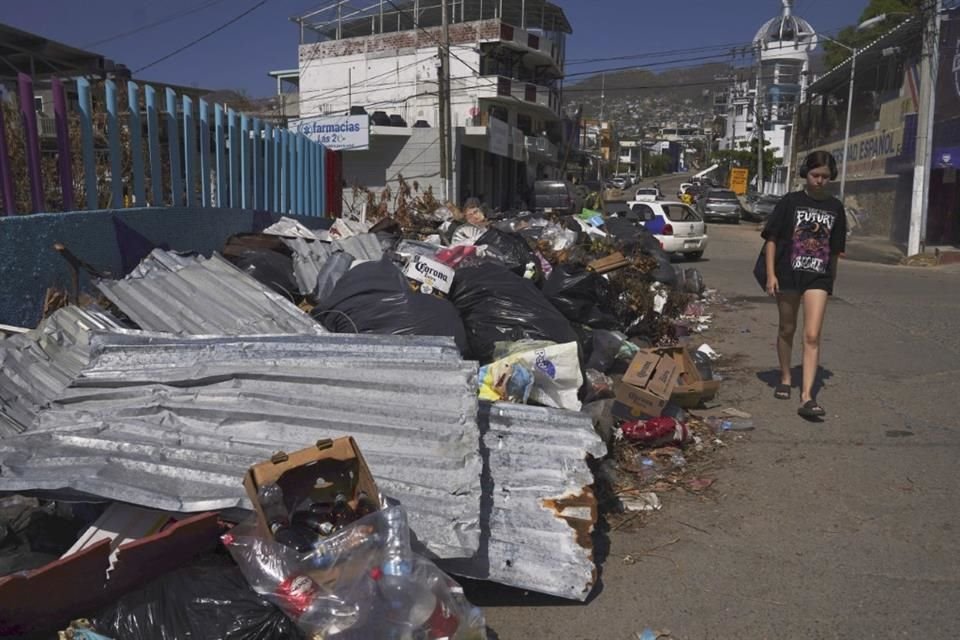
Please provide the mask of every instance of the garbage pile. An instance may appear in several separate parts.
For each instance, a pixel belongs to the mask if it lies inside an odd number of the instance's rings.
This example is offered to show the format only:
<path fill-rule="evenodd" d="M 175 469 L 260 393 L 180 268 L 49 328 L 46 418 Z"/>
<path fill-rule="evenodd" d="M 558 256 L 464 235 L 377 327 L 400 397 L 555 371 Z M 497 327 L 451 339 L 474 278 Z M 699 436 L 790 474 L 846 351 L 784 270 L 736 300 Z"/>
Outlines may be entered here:
<path fill-rule="evenodd" d="M 611 486 L 630 475 L 632 491 L 683 465 L 681 448 L 730 422 L 701 423 L 688 412 L 715 398 L 721 382 L 710 369 L 710 348 L 691 351 L 690 340 L 709 326 L 709 295 L 698 270 L 675 266 L 643 225 L 591 211 L 561 219 L 528 212 L 490 218 L 472 204 L 461 211 L 449 206 L 366 222 L 338 220 L 321 232 L 286 218 L 262 232 L 233 236 L 210 258 L 157 249 L 123 279 L 96 281 L 101 306 L 67 306 L 48 316 L 38 328 L 0 341 L 0 542 L 11 560 L 0 573 L 0 601 L 16 603 L 0 612 L 0 633 L 26 634 L 69 619 L 75 638 L 90 630 L 116 639 L 140 637 L 144 627 L 161 626 L 171 635 L 250 637 L 483 637 L 483 619 L 447 572 L 584 601 L 597 579 L 591 537 L 598 513 L 594 487 Z M 62 518 L 56 540 L 22 525 Z M 215 615 L 196 607 L 204 590 L 233 615 Z M 360 465 L 343 476 L 343 457 L 329 455 L 343 445 Z M 41 598 L 55 580 L 73 587 Z M 186 614 L 162 613 L 163 602 Z M 625 489 L 619 506 L 631 508 Z"/>

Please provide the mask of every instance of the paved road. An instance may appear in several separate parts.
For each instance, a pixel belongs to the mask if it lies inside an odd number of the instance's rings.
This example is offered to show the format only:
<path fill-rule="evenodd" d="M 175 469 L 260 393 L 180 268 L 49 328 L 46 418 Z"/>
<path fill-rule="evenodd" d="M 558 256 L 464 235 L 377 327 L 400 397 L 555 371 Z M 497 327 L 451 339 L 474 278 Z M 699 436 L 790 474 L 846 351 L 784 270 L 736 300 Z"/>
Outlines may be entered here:
<path fill-rule="evenodd" d="M 790 402 L 773 400 L 775 309 L 749 275 L 760 243 L 754 225 L 710 225 L 712 243 L 700 267 L 708 283 L 730 299 L 730 310 L 717 312 L 714 328 L 704 338 L 734 364 L 719 401 L 752 412 L 759 427 L 725 449 L 714 487 L 700 498 L 675 492 L 662 495 L 664 506 L 638 533 L 613 532 L 599 587 L 588 604 L 568 603 L 508 589 L 469 589 L 470 596 L 483 606 L 495 637 L 629 640 L 644 628 L 669 629 L 678 640 L 789 638 L 960 638 L 960 491 L 956 488 L 960 454 L 960 335 L 958 331 L 960 270 L 949 266 L 929 270 L 845 262 L 826 318 L 821 399 L 830 416 L 824 424 L 809 424 L 796 416 L 798 389 Z M 634 564 L 624 563 L 626 553 L 640 560 Z"/>

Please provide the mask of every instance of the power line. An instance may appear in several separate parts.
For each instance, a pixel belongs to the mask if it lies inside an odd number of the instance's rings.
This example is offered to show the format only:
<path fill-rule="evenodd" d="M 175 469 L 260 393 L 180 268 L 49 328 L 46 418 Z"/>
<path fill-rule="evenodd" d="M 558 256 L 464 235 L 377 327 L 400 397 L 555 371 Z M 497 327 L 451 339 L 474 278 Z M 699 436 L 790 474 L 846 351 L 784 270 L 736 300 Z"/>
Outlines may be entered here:
<path fill-rule="evenodd" d="M 165 17 L 129 30 L 86 44 L 81 45 L 82 48 L 90 48 L 127 37 L 152 28 L 204 10 L 215 5 L 223 2 L 225 0 L 213 0 L 198 7 L 192 9 L 171 14 Z"/>
<path fill-rule="evenodd" d="M 261 0 L 254 5 L 211 31 L 165 55 L 135 70 L 134 73 L 138 73 L 158 64 L 176 55 L 223 30 L 251 13 L 268 2 L 270 0 Z"/>

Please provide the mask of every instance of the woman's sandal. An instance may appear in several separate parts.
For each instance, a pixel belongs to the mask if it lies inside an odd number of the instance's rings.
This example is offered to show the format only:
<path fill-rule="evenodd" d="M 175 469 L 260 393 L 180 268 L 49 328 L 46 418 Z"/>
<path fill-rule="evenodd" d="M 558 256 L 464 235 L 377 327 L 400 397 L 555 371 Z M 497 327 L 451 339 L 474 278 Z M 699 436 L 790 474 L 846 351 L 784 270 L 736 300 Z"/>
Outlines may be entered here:
<path fill-rule="evenodd" d="M 823 417 L 826 415 L 826 411 L 814 400 L 809 400 L 798 408 L 798 415 L 807 419 L 818 419 Z"/>
<path fill-rule="evenodd" d="M 790 385 L 782 384 L 778 384 L 775 389 L 774 397 L 781 400 L 786 400 L 790 399 L 791 395 L 791 389 Z"/>

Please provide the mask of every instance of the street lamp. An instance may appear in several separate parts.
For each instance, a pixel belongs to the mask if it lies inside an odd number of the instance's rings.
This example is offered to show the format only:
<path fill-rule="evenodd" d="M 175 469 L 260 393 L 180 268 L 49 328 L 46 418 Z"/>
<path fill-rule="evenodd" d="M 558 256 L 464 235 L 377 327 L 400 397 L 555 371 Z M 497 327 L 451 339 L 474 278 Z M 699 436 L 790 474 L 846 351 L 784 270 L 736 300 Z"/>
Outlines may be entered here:
<path fill-rule="evenodd" d="M 845 200 L 845 192 L 847 169 L 847 162 L 852 110 L 854 91 L 855 72 L 858 49 L 855 47 L 851 47 L 828 36 L 817 34 L 817 35 L 845 49 L 851 53 L 851 65 L 844 140 L 840 187 L 840 200 L 842 204 Z M 856 30 L 861 30 L 872 27 L 884 21 L 889 17 L 895 15 L 910 15 L 905 13 L 898 12 L 894 13 L 885 13 L 866 20 L 857 25 Z"/>

